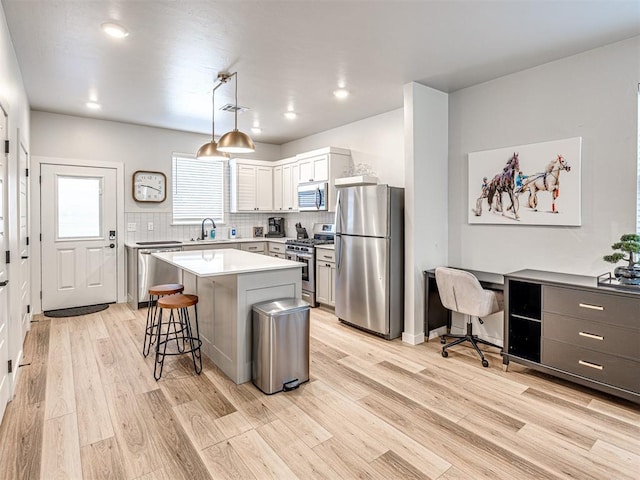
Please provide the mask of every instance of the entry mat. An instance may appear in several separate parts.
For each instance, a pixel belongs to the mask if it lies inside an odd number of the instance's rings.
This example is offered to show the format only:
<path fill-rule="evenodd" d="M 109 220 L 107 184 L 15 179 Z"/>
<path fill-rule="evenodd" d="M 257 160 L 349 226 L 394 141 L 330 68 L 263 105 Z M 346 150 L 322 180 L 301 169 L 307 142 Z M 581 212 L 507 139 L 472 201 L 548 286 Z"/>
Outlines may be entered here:
<path fill-rule="evenodd" d="M 56 318 L 69 317 L 80 316 L 95 313 L 106 309 L 110 306 L 107 304 L 100 304 L 94 305 L 77 307 L 54 310 L 44 311 L 44 315 L 47 317 Z"/>

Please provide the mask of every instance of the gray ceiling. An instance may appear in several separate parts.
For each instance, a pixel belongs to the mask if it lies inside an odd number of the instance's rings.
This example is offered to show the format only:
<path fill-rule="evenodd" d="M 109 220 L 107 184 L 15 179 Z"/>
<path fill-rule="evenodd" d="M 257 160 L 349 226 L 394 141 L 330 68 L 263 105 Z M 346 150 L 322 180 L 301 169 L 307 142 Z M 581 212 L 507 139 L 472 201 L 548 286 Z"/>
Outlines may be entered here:
<path fill-rule="evenodd" d="M 640 34 L 640 0 L 561 0 L 337 1 L 243 1 L 117 1 L 1 0 L 32 108 L 40 110 L 211 134 L 211 88 L 218 71 L 238 71 L 238 102 L 251 110 L 239 115 L 239 128 L 248 133 L 255 120 L 262 126 L 262 134 L 251 134 L 255 141 L 279 144 L 397 108 L 402 107 L 402 86 L 412 80 L 448 92 Z M 131 35 L 119 41 L 105 36 L 99 25 L 112 19 L 127 27 Z M 233 127 L 233 114 L 216 111 L 216 132 L 218 136 Z M 216 108 L 233 101 L 233 84 L 224 85 L 216 92 Z M 331 93 L 341 81 L 352 94 L 348 99 L 339 102 Z M 93 94 L 103 106 L 99 112 L 88 111 L 84 104 Z M 294 121 L 285 119 L 282 114 L 291 105 L 300 116 Z"/>

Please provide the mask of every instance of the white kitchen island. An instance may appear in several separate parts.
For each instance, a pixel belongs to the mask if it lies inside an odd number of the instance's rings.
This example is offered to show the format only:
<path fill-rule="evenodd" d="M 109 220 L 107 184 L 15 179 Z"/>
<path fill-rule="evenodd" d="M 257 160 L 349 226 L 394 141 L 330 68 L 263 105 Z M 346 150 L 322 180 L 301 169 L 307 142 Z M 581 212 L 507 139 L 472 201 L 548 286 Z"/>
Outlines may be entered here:
<path fill-rule="evenodd" d="M 199 296 L 198 319 L 203 351 L 237 385 L 251 380 L 251 334 L 252 306 L 257 303 L 284 298 L 301 298 L 301 263 L 234 249 L 218 249 L 155 253 L 155 257 L 182 269 L 184 293 L 195 293 Z"/>

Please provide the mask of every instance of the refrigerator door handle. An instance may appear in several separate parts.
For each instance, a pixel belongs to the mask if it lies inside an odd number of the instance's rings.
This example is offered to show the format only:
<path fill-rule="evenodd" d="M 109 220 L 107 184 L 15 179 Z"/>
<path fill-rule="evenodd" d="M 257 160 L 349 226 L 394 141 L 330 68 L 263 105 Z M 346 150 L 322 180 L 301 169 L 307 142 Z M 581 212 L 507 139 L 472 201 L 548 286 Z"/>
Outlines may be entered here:
<path fill-rule="evenodd" d="M 336 268 L 338 272 L 341 270 L 342 258 L 342 252 L 341 243 L 342 239 L 340 235 L 336 235 L 335 238 L 335 250 L 337 263 Z"/>

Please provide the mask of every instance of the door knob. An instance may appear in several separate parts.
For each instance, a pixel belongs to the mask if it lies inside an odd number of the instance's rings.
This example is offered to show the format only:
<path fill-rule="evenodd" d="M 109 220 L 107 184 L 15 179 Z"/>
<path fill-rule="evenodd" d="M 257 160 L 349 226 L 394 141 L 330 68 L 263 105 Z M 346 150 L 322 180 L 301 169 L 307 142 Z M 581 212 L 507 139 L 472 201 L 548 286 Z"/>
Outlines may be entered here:
<path fill-rule="evenodd" d="M 111 249 L 115 248 L 115 244 L 112 243 L 110 244 L 109 245 L 104 247 L 105 248 L 111 248 Z"/>

